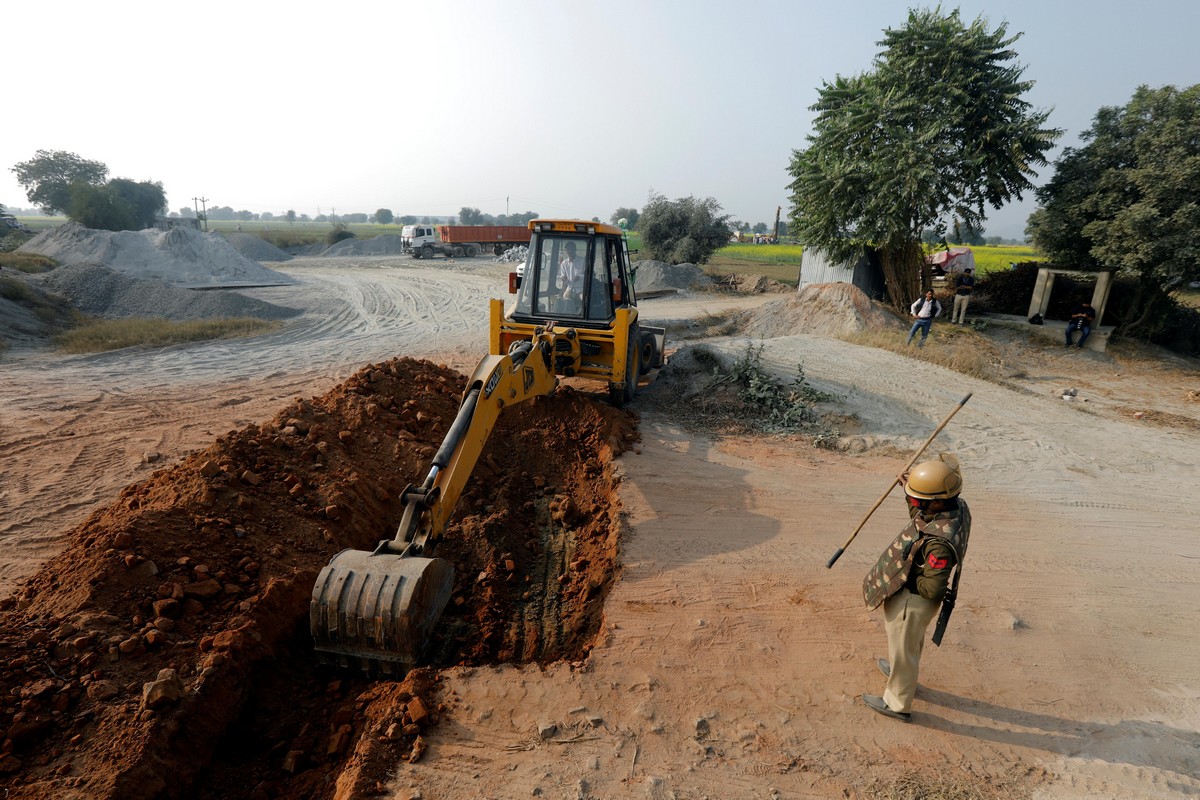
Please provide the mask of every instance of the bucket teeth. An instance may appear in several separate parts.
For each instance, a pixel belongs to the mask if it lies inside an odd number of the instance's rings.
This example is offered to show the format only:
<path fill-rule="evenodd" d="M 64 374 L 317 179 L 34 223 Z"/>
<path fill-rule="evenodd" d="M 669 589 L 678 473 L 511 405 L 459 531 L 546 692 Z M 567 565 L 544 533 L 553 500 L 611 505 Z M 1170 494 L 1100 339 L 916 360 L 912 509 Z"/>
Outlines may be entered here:
<path fill-rule="evenodd" d="M 365 551 L 346 550 L 334 557 L 318 576 L 310 603 L 310 628 L 319 657 L 324 661 L 385 674 L 402 674 L 415 665 L 422 654 L 453 589 L 453 568 L 443 559 L 405 557 L 388 553 L 375 554 Z"/>

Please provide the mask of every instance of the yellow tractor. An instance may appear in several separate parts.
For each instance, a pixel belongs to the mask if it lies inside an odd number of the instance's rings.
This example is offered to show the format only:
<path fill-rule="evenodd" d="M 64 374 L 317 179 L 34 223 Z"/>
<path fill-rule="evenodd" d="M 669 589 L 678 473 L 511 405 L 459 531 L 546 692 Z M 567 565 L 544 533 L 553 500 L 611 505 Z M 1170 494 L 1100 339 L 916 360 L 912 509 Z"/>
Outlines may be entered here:
<path fill-rule="evenodd" d="M 381 541 L 374 551 L 345 550 L 334 557 L 318 576 L 310 603 L 310 628 L 318 654 L 326 660 L 384 673 L 402 673 L 416 664 L 452 593 L 454 574 L 449 563 L 432 555 L 504 406 L 554 393 L 562 376 L 605 380 L 612 404 L 621 407 L 635 396 L 639 377 L 664 363 L 665 329 L 640 324 L 625 232 L 606 224 L 569 220 L 531 220 L 531 240 L 524 268 L 509 275 L 509 292 L 517 296 L 507 310 L 498 298 L 490 302 L 489 354 L 482 359 L 469 380 L 458 412 L 421 486 L 408 486 L 402 494 L 403 514 L 395 537 Z"/>

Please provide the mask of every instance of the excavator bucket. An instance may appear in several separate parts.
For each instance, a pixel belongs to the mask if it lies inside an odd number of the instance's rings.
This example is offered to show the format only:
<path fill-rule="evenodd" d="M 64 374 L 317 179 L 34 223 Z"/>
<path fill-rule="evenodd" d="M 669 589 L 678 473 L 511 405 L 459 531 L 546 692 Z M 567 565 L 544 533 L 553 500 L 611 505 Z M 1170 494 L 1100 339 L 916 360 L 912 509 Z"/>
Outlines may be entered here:
<path fill-rule="evenodd" d="M 452 592 L 454 571 L 448 561 L 392 553 L 344 550 L 332 559 L 321 571 L 314 587 L 310 604 L 310 630 L 320 659 L 346 667 L 357 666 L 370 673 L 402 675 L 416 664 Z"/>

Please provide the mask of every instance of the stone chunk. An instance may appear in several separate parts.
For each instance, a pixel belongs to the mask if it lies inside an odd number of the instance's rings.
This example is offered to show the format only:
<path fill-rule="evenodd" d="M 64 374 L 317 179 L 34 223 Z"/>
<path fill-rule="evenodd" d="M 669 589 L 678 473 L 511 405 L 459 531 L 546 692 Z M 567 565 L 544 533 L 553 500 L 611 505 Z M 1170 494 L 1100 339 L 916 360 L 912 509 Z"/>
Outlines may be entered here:
<path fill-rule="evenodd" d="M 155 709 L 176 703 L 184 694 L 184 686 L 175 669 L 164 669 L 159 672 L 156 680 L 143 685 L 143 693 L 142 704 L 144 708 Z"/>

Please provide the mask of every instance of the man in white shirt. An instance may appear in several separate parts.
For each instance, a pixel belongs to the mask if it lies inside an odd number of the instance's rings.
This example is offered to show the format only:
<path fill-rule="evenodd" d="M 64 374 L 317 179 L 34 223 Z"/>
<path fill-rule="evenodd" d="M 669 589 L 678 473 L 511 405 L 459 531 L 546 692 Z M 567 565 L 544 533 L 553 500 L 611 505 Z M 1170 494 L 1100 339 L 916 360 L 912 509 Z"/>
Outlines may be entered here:
<path fill-rule="evenodd" d="M 915 320 L 907 337 L 906 346 L 911 343 L 917 331 L 921 330 L 921 337 L 917 347 L 923 347 L 930 330 L 933 319 L 942 313 L 942 305 L 934 296 L 933 290 L 928 290 L 924 297 L 917 300 L 910 306 L 910 311 Z"/>
<path fill-rule="evenodd" d="M 565 255 L 560 259 L 558 274 L 556 281 L 557 288 L 562 291 L 562 297 L 564 301 L 574 301 L 571 305 L 576 306 L 581 304 L 584 275 L 584 270 L 581 261 L 576 255 L 576 243 L 570 241 L 565 244 Z"/>

